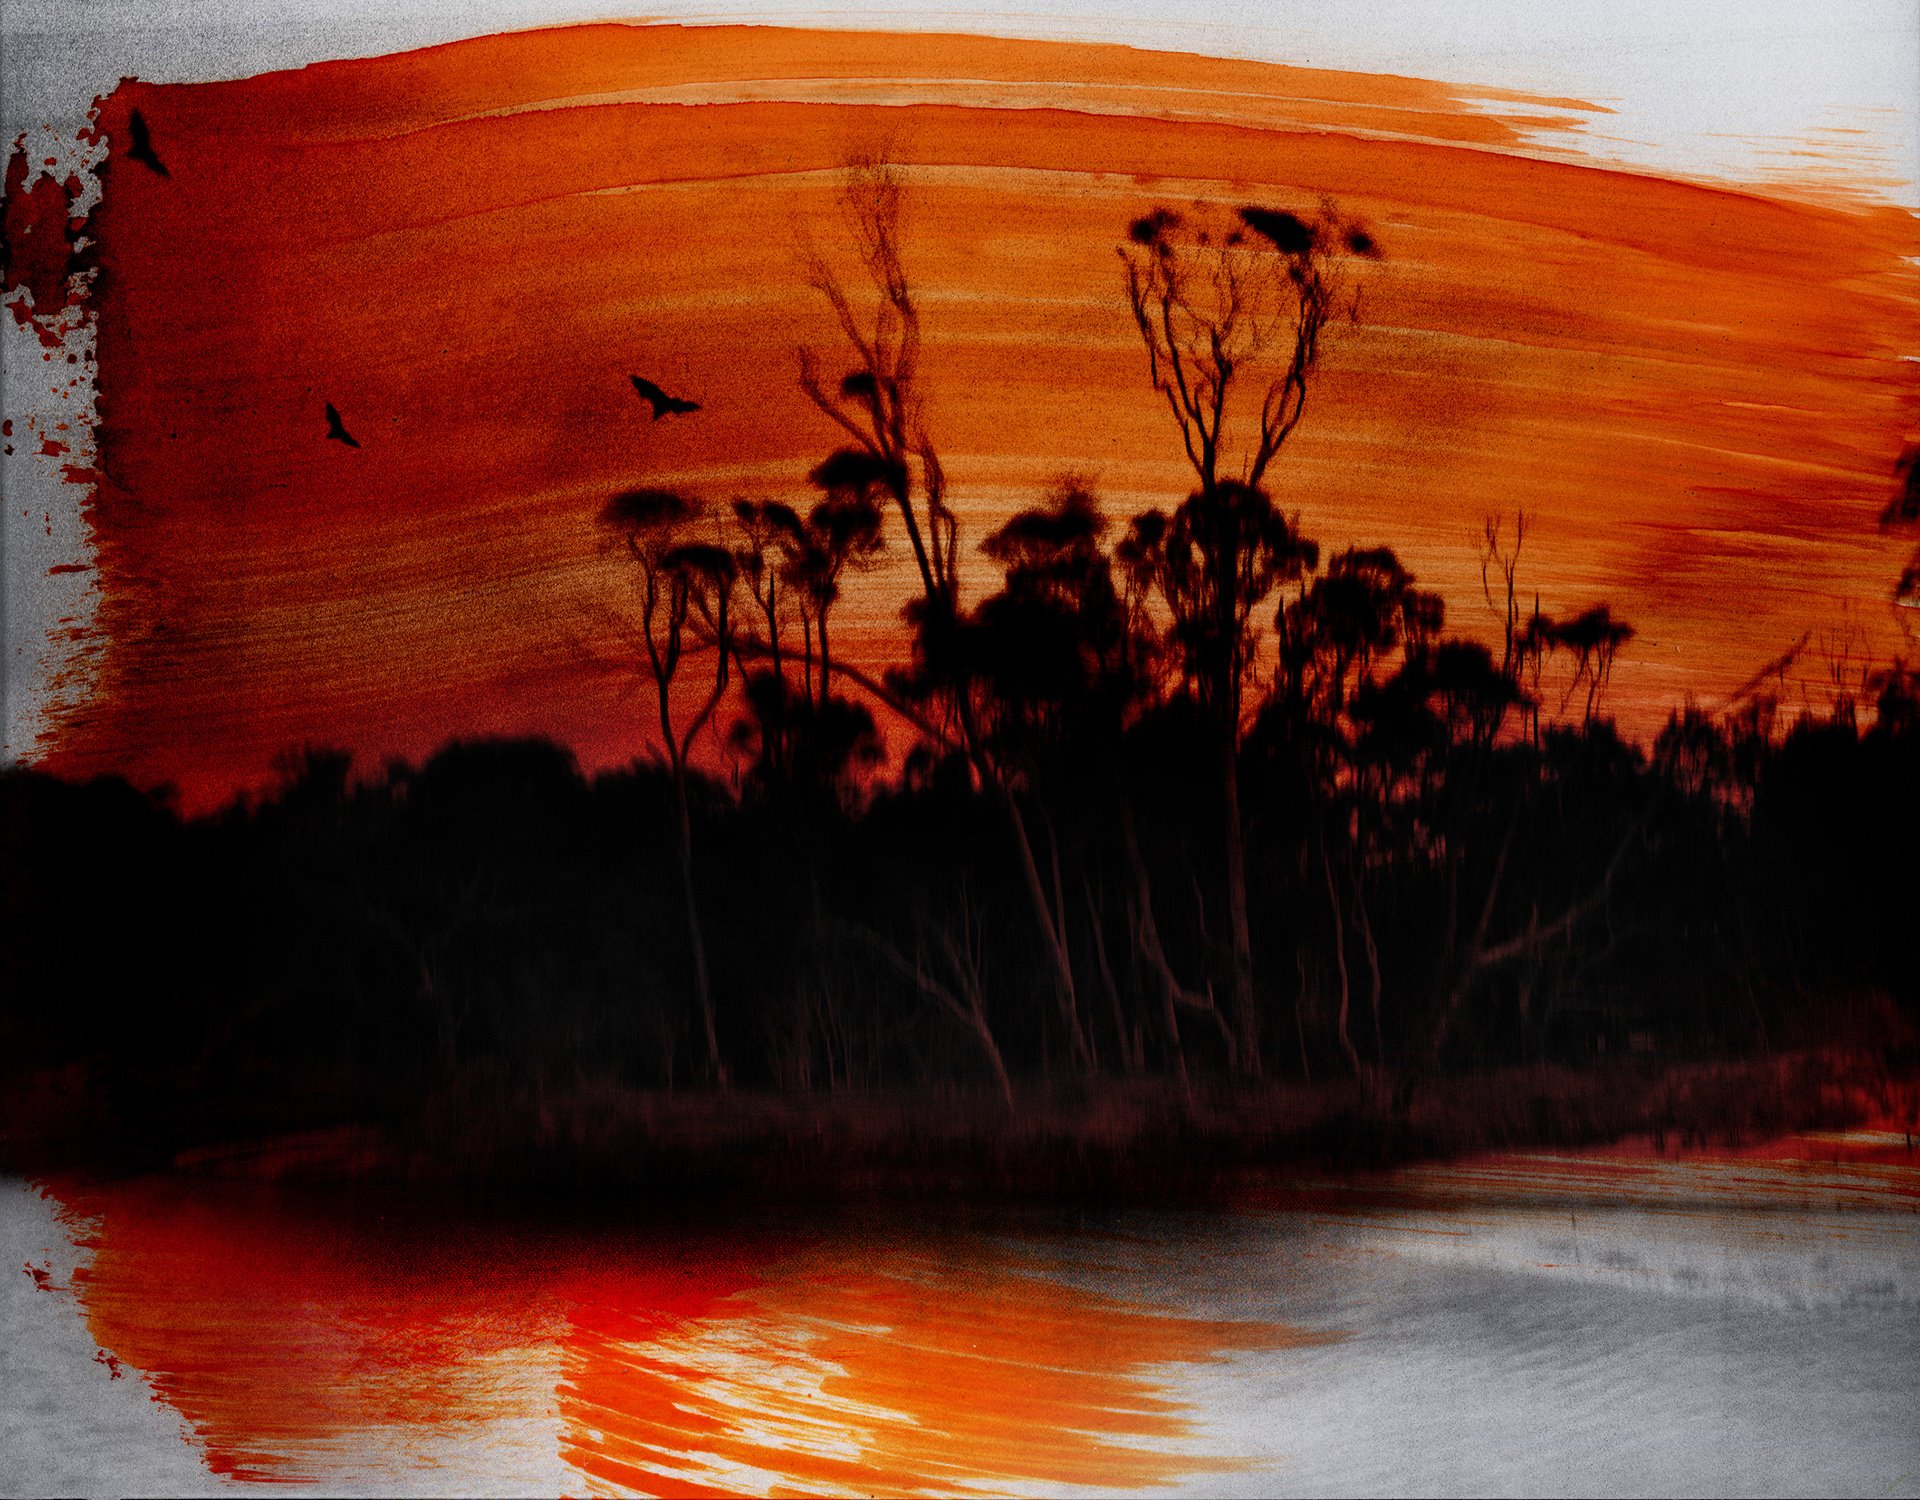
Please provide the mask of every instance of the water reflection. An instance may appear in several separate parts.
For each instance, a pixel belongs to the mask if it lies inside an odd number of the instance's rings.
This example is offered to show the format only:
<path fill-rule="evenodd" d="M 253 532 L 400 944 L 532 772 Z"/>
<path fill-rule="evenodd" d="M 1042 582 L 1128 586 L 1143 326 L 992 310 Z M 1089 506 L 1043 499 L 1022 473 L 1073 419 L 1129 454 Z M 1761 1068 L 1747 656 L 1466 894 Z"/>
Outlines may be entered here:
<path fill-rule="evenodd" d="M 94 1340 L 145 1379 L 158 1399 L 180 1412 L 214 1473 L 239 1479 L 297 1481 L 357 1475 L 370 1457 L 381 1470 L 433 1469 L 474 1448 L 532 1478 L 539 1466 L 512 1452 L 518 1429 L 550 1403 L 554 1361 L 544 1353 L 559 1326 L 543 1267 L 524 1253 L 490 1254 L 487 1244 L 223 1183 L 149 1182 L 62 1196 L 92 1261 L 75 1272 L 74 1289 Z"/>
<path fill-rule="evenodd" d="M 469 1489 L 476 1474 L 534 1489 L 652 1494 L 821 1493 L 1002 1493 L 1075 1484 L 1128 1491 L 1246 1467 L 1244 1461 L 1201 1440 L 1172 1372 L 1247 1351 L 1278 1351 L 1331 1337 L 1262 1321 L 1191 1316 L 1063 1280 L 1046 1234 L 1014 1240 L 977 1230 L 944 1236 L 890 1224 L 567 1232 L 503 1223 L 435 1222 L 231 1185 L 173 1181 L 65 1193 L 66 1215 L 92 1255 L 72 1283 L 92 1336 L 184 1418 L 213 1473 L 239 1479 Z"/>
<path fill-rule="evenodd" d="M 659 1335 L 620 1306 L 582 1307 L 567 1346 L 567 1378 L 561 1389 L 564 1454 L 582 1473 L 620 1488 L 688 1494 L 750 1492 L 766 1485 L 823 1493 L 1004 1493 L 1030 1483 L 1132 1490 L 1240 1466 L 1192 1451 L 1184 1406 L 1153 1377 L 1158 1367 L 1210 1361 L 1231 1350 L 1277 1349 L 1327 1338 L 1269 1324 L 1176 1316 L 1055 1281 L 1037 1258 L 984 1239 L 965 1260 L 931 1250 L 868 1245 L 849 1266 L 844 1245 L 803 1254 L 732 1303 L 724 1317 Z"/>
<path fill-rule="evenodd" d="M 1500 1157 L 1250 1193 L 1233 1207 L 1115 1213 L 870 1211 L 646 1229 L 508 1222 L 187 1178 L 60 1193 L 65 1225 L 18 1183 L 0 1193 L 0 1245 L 30 1273 L 0 1287 L 0 1447 L 20 1448 L 25 1490 L 185 1489 L 271 1481 L 373 1493 L 1024 1493 L 1172 1489 L 1211 1494 L 1913 1491 L 1920 1482 L 1920 1432 L 1912 1422 L 1913 1349 L 1920 1346 L 1920 1178 L 1904 1140 L 1864 1134 L 1675 1160 L 1648 1149 Z"/>

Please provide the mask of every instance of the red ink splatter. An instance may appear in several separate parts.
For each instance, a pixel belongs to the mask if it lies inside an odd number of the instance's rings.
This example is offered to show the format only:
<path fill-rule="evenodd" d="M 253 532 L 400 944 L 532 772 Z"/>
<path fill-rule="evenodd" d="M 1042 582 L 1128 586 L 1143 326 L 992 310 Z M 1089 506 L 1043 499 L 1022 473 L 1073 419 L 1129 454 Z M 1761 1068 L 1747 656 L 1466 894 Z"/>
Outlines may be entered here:
<path fill-rule="evenodd" d="M 70 212 L 82 188 L 77 176 L 70 175 L 64 183 L 44 174 L 28 184 L 30 165 L 22 143 L 16 142 L 6 167 L 0 254 L 3 271 L 0 282 L 19 325 L 33 328 L 48 350 L 58 349 L 64 336 L 56 324 L 61 313 L 80 299 L 70 280 L 84 268 L 77 232 L 85 221 Z M 12 296 L 24 289 L 25 297 Z"/>

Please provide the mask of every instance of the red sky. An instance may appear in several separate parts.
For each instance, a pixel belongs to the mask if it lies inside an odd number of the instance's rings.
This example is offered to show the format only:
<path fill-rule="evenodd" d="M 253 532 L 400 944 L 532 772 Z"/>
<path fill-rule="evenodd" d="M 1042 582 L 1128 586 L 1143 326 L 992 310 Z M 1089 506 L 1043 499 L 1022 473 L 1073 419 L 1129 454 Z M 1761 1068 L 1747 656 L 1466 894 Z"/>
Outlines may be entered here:
<path fill-rule="evenodd" d="M 1711 702 L 1811 630 L 1885 652 L 1900 641 L 1884 602 L 1903 555 L 1873 528 L 1914 411 L 1911 354 L 1920 351 L 1914 217 L 1888 206 L 1781 200 L 1510 153 L 1551 104 L 1390 79 L 1068 44 L 737 29 L 590 27 L 509 36 L 235 82 L 121 87 L 100 111 L 114 154 L 96 234 L 101 486 L 91 506 L 105 660 L 92 699 L 55 717 L 40 760 L 60 772 L 118 771 L 204 806 L 267 776 L 275 753 L 300 742 L 419 757 L 453 734 L 544 732 L 603 766 L 645 747 L 646 701 L 607 624 L 627 581 L 592 522 L 607 495 L 638 484 L 797 497 L 834 434 L 796 388 L 798 344 L 832 345 L 827 310 L 803 283 L 796 224 L 831 246 L 836 168 L 853 151 L 885 148 L 911 186 L 905 254 L 924 303 L 930 412 L 967 537 L 976 541 L 1066 465 L 1088 471 L 1117 517 L 1186 492 L 1177 440 L 1147 382 L 1113 252 L 1130 218 L 1156 203 L 1259 201 L 1300 208 L 1329 193 L 1372 224 L 1388 258 L 1370 273 L 1360 325 L 1342 329 L 1272 488 L 1324 544 L 1391 542 L 1469 629 L 1487 626 L 1472 543 L 1484 515 L 1526 507 L 1535 522 L 1520 580 L 1553 613 L 1607 599 L 1640 633 L 1617 669 L 1611 707 L 1643 733 L 1689 692 Z M 905 561 L 899 538 L 835 618 L 841 650 L 877 665 L 893 656 Z M 698 416 L 651 423 L 625 380 L 634 371 L 705 404 Z M 144 115 L 168 178 L 123 158 L 131 109 Z M 324 402 L 337 404 L 361 449 L 325 442 Z"/>

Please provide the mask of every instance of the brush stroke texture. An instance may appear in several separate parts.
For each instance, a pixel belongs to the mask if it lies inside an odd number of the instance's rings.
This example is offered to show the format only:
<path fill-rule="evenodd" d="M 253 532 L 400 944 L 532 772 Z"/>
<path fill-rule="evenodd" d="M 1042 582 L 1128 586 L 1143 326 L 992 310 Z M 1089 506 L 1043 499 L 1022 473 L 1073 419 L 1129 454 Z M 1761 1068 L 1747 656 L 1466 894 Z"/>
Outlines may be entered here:
<path fill-rule="evenodd" d="M 844 1236 L 693 1224 L 666 1231 L 569 1230 L 330 1207 L 246 1185 L 155 1180 L 59 1190 L 63 1216 L 90 1257 L 71 1286 L 99 1348 L 181 1415 L 212 1473 L 243 1481 L 350 1485 L 446 1469 L 534 1489 L 648 1494 L 1003 1493 L 1036 1483 L 1133 1490 L 1245 1467 L 1217 1451 L 1169 1377 L 1173 1367 L 1334 1342 L 1332 1335 L 1249 1320 L 1197 1317 L 1087 1291 L 1058 1277 L 1048 1254 L 973 1237 L 876 1233 L 848 1258 Z"/>
<path fill-rule="evenodd" d="M 1520 580 L 1554 613 L 1606 599 L 1640 630 L 1609 698 L 1629 728 L 1647 732 L 1688 692 L 1712 700 L 1851 606 L 1861 640 L 1885 650 L 1899 639 L 1881 606 L 1896 563 L 1873 525 L 1915 404 L 1909 354 L 1920 349 L 1915 219 L 1899 209 L 1796 203 L 1511 153 L 1579 101 L 1523 100 L 1422 83 L 1072 45 L 719 29 L 593 27 L 510 36 L 224 84 L 120 87 L 99 116 L 116 149 L 97 234 L 101 479 L 92 507 L 106 654 L 94 700 L 57 711 L 42 762 L 66 774 L 118 771 L 204 807 L 268 776 L 275 753 L 304 741 L 416 757 L 452 735 L 546 732 L 572 745 L 589 767 L 621 762 L 645 744 L 641 697 L 613 619 L 628 582 L 590 523 L 607 493 L 637 484 L 795 496 L 834 435 L 794 385 L 796 345 L 833 339 L 795 254 L 795 223 L 830 224 L 837 167 L 851 151 L 884 148 L 907 168 L 914 198 L 905 249 L 924 299 L 931 412 L 967 537 L 975 541 L 1065 464 L 1091 469 L 1116 513 L 1177 499 L 1187 486 L 1120 295 L 1113 247 L 1131 214 L 1198 197 L 1304 206 L 1329 193 L 1375 226 L 1389 258 L 1368 283 L 1361 326 L 1343 331 L 1275 490 L 1324 543 L 1391 541 L 1469 624 L 1481 606 L 1472 539 L 1484 515 L 1525 506 L 1538 520 Z M 897 545 L 841 608 L 843 653 L 871 665 L 893 658 L 904 560 Z M 625 379 L 635 369 L 704 405 L 697 417 L 650 424 Z M 131 110 L 144 115 L 172 179 L 131 167 L 122 155 Z M 364 447 L 324 442 L 330 400 Z"/>

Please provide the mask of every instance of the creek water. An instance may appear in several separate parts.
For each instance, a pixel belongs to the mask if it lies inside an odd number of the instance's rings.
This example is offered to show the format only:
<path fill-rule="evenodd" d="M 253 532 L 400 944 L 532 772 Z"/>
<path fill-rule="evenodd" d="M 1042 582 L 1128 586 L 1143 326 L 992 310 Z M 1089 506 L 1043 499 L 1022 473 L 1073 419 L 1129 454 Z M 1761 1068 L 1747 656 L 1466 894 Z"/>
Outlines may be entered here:
<path fill-rule="evenodd" d="M 1920 1493 L 1920 1165 L 1899 1136 L 1856 1133 L 1683 1159 L 1636 1152 L 1492 1157 L 1350 1180 L 1252 1187 L 1226 1207 L 1115 1210 L 866 1208 L 583 1225 L 411 1209 L 406 1203 L 187 1176 L 90 1186 L 0 1179 L 0 1492 L 214 1493 L 271 1483 L 339 1494 L 1060 1493 Z"/>

